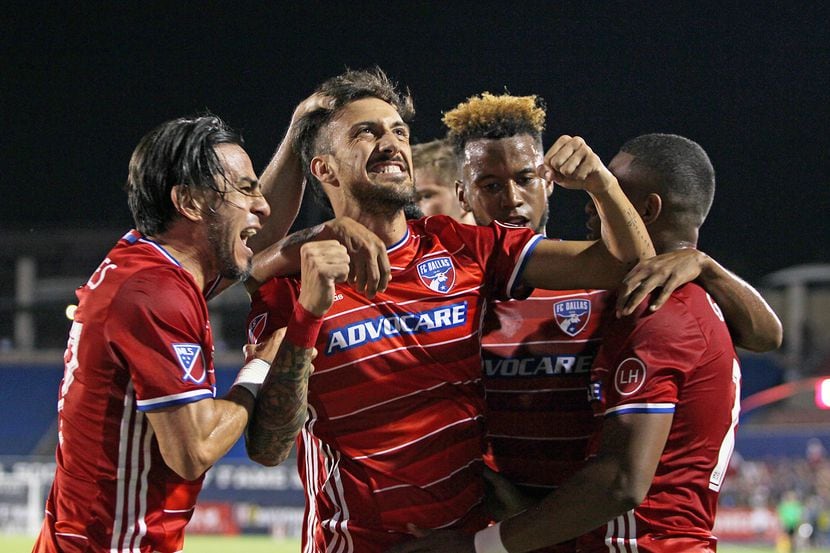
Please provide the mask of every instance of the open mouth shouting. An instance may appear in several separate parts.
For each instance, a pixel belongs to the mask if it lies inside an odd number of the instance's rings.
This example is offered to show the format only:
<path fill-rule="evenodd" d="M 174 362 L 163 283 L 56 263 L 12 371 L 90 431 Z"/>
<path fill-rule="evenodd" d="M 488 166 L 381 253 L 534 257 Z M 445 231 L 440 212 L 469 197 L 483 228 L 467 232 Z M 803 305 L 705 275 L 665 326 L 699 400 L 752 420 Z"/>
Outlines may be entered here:
<path fill-rule="evenodd" d="M 367 166 L 367 171 L 369 174 L 382 175 L 389 175 L 399 177 L 404 177 L 408 176 L 407 165 L 402 159 L 385 159 L 381 160 L 372 160 Z"/>

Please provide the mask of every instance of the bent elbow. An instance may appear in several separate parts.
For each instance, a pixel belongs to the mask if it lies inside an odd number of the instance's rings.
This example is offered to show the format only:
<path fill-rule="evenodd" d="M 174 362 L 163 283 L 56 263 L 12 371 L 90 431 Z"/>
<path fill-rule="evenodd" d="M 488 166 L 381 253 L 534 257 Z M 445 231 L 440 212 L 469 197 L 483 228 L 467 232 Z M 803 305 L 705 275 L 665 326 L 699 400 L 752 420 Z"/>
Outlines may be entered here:
<path fill-rule="evenodd" d="M 611 489 L 611 498 L 617 508 L 614 510 L 623 513 L 635 508 L 641 504 L 645 498 L 650 487 L 650 482 L 642 483 L 639 484 L 632 482 L 624 484 L 621 483 Z"/>
<path fill-rule="evenodd" d="M 757 353 L 762 353 L 775 350 L 781 347 L 783 340 L 783 331 L 782 326 L 778 325 L 766 332 L 755 332 L 752 336 L 746 337 L 740 340 L 736 340 L 736 345 L 750 351 Z"/>

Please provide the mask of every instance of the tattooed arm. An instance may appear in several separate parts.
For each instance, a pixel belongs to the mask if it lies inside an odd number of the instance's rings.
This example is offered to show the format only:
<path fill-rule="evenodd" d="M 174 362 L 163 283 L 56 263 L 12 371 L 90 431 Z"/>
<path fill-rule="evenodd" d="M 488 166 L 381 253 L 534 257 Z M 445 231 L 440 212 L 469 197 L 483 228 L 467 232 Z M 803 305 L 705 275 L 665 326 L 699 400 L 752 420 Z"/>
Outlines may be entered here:
<path fill-rule="evenodd" d="M 301 291 L 274 360 L 256 396 L 256 402 L 246 435 L 246 445 L 250 459 L 267 466 L 275 466 L 286 459 L 306 417 L 308 382 L 313 368 L 311 363 L 315 354 L 314 345 L 324 316 L 333 302 L 336 283 L 345 281 L 349 272 L 349 257 L 344 246 L 333 240 L 306 243 L 300 248 L 301 266 Z M 279 338 L 272 336 L 266 343 Z"/>
<path fill-rule="evenodd" d="M 306 402 L 309 377 L 313 368 L 311 363 L 314 356 L 313 348 L 300 347 L 284 339 L 256 401 L 246 435 L 246 447 L 249 457 L 256 462 L 268 466 L 274 466 L 281 463 L 287 458 L 294 441 L 306 418 Z"/>

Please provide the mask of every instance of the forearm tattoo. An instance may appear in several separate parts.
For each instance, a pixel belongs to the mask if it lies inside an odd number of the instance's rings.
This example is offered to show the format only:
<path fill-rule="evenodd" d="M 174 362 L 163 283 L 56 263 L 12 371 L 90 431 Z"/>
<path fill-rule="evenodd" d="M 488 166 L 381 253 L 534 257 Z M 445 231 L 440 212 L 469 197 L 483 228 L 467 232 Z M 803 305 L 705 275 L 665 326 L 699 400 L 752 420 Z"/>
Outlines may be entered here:
<path fill-rule="evenodd" d="M 292 248 L 296 246 L 300 246 L 316 238 L 325 227 L 322 224 L 297 231 L 285 237 L 280 243 L 280 249 L 283 251 Z"/>
<path fill-rule="evenodd" d="M 275 464 L 283 461 L 288 455 L 295 439 L 306 419 L 308 380 L 312 370 L 312 359 L 313 349 L 296 346 L 287 341 L 283 341 L 270 371 L 259 393 L 246 437 L 246 444 L 249 456 L 254 460 L 268 464 Z"/>

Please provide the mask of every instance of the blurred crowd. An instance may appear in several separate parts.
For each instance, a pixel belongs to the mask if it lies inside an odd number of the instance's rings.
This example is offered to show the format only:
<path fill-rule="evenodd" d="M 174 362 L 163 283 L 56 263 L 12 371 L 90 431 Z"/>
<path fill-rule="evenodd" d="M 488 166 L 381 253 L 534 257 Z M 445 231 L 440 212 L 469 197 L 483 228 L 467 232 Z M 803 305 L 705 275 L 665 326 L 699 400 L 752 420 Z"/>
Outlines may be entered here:
<path fill-rule="evenodd" d="M 797 550 L 797 545 L 817 547 L 830 546 L 830 459 L 822 443 L 816 439 L 809 442 L 805 456 L 799 457 L 782 457 L 772 456 L 762 459 L 747 460 L 742 457 L 739 452 L 734 452 L 731 464 L 731 474 L 725 481 L 721 491 L 719 503 L 721 507 L 747 508 L 757 511 L 771 511 L 777 513 L 782 539 L 788 542 L 787 550 Z"/>

